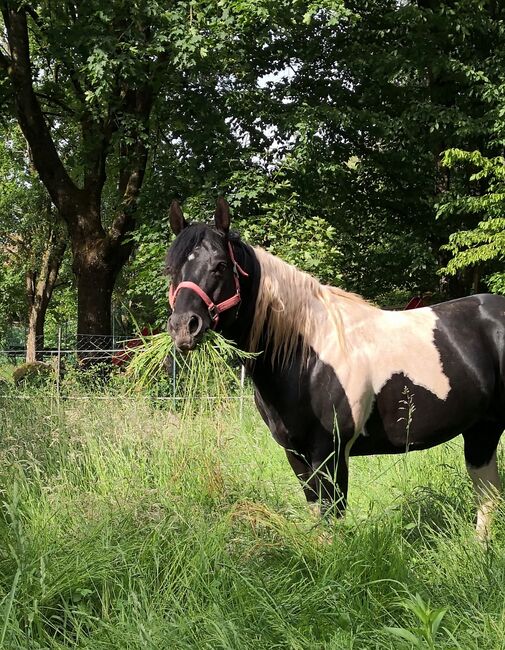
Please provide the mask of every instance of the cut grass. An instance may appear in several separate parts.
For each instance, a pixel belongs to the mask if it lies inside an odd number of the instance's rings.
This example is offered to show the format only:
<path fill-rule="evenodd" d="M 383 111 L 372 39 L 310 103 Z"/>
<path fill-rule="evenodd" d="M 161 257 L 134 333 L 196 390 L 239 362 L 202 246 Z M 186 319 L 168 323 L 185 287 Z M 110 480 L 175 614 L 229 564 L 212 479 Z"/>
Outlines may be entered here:
<path fill-rule="evenodd" d="M 428 648 L 503 649 L 505 634 L 505 514 L 501 508 L 495 522 L 493 544 L 483 549 L 474 538 L 472 496 L 459 441 L 405 457 L 351 458 L 350 507 L 345 521 L 322 523 L 312 518 L 305 506 L 302 493 L 280 447 L 275 444 L 253 408 L 246 408 L 241 423 L 235 410 L 180 419 L 142 399 L 54 400 L 35 396 L 28 400 L 0 400 L 0 635 L 4 648 L 84 649 L 300 649 L 315 650 Z"/>
<path fill-rule="evenodd" d="M 200 403 L 201 398 L 212 396 L 214 402 L 223 402 L 231 392 L 239 388 L 240 382 L 236 366 L 254 358 L 255 354 L 239 350 L 232 341 L 227 340 L 219 333 L 209 330 L 197 348 L 189 354 L 185 355 L 175 351 L 173 340 L 167 332 L 144 338 L 143 345 L 135 349 L 134 355 L 127 368 L 127 379 L 133 392 L 157 391 L 158 385 L 167 386 L 167 369 L 170 374 L 175 372 L 175 393 L 193 396 L 183 402 L 192 409 L 196 403 L 208 404 L 207 400 Z M 176 365 L 175 371 L 173 367 L 174 361 Z"/>

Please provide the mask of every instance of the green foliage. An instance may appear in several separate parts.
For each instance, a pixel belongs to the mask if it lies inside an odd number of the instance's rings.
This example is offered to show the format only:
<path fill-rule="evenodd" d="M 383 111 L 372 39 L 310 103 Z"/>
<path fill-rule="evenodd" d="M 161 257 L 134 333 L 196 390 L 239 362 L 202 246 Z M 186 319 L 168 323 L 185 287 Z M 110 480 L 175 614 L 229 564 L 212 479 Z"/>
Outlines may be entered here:
<path fill-rule="evenodd" d="M 170 238 L 167 214 L 153 223 L 143 222 L 132 235 L 135 245 L 135 250 L 129 264 L 124 270 L 116 286 L 114 297 L 116 308 L 116 314 L 120 314 L 122 318 L 122 324 L 128 333 L 146 325 L 165 327 L 168 307 L 168 280 L 164 273 L 164 261 Z"/>
<path fill-rule="evenodd" d="M 7 335 L 12 322 L 18 320 L 23 311 L 24 303 L 24 279 L 20 274 L 18 268 L 13 268 L 5 256 L 0 253 L 0 346 L 5 346 L 7 343 Z"/>
<path fill-rule="evenodd" d="M 17 126 L 10 122 L 5 126 L 0 126 L 0 339 L 0 345 L 6 345 L 9 332 L 13 323 L 19 323 L 25 327 L 27 319 L 26 277 L 28 273 L 36 275 L 51 232 L 55 228 L 48 195 L 32 168 L 26 142 Z M 75 310 L 75 298 L 73 294 L 69 260 L 67 258 L 59 275 L 59 284 L 48 314 L 49 324 L 63 323 L 70 318 Z M 50 326 L 47 333 L 51 335 Z"/>
<path fill-rule="evenodd" d="M 441 624 L 448 611 L 448 607 L 431 608 L 430 604 L 425 602 L 422 597 L 418 594 L 413 595 L 409 594 L 408 597 L 399 599 L 399 604 L 416 616 L 418 626 L 409 628 L 395 627 L 386 627 L 385 630 L 394 636 L 405 641 L 409 647 L 421 649 L 426 648 L 433 650 L 439 647 L 438 643 L 437 634 Z"/>
<path fill-rule="evenodd" d="M 28 229 L 26 214 L 31 207 L 30 198 L 38 203 L 38 188 L 34 188 L 21 162 L 22 156 L 20 149 L 20 135 L 17 129 L 0 127 L 0 345 L 5 345 L 7 330 L 13 320 L 21 319 L 25 308 L 25 281 L 23 270 L 24 255 L 19 245 L 21 239 Z M 31 224 L 33 231 L 33 220 Z"/>
<path fill-rule="evenodd" d="M 453 232 L 470 227 L 465 214 L 448 220 L 435 220 L 435 204 L 460 177 L 439 165 L 439 153 L 450 146 L 479 146 L 484 154 L 500 153 L 503 141 L 504 35 L 502 26 L 503 10 L 499 6 L 460 0 L 454 4 L 376 1 L 347 3 L 345 7 L 358 17 L 341 23 L 338 29 L 328 27 L 324 11 L 310 22 L 310 47 L 306 47 L 306 41 L 295 29 L 287 35 L 293 61 L 292 72 L 272 84 L 274 91 L 286 104 L 276 123 L 294 140 L 293 152 L 298 152 L 297 192 L 309 194 L 305 202 L 336 228 L 343 257 L 339 263 L 346 285 L 369 296 L 403 288 L 437 289 L 436 271 L 444 261 L 439 249 Z"/>
<path fill-rule="evenodd" d="M 466 170 L 468 177 L 468 185 L 466 191 L 460 190 L 448 195 L 438 209 L 439 218 L 446 219 L 456 215 L 470 215 L 477 222 L 474 228 L 453 233 L 444 249 L 451 253 L 452 257 L 442 271 L 453 275 L 469 267 L 482 266 L 489 271 L 502 263 L 505 258 L 505 175 L 505 159 L 501 156 L 490 158 L 484 156 L 478 151 L 469 152 L 458 149 L 453 149 L 445 152 L 442 163 L 449 168 L 462 167 Z M 505 273 L 499 271 L 489 274 L 487 282 L 492 291 L 503 292 L 505 284 Z"/>
<path fill-rule="evenodd" d="M 296 164 L 291 155 L 276 170 L 270 172 L 257 167 L 244 172 L 237 172 L 228 181 L 230 189 L 228 196 L 230 204 L 235 210 L 234 224 L 246 242 L 260 246 L 281 257 L 286 261 L 314 275 L 324 282 L 338 284 L 340 280 L 339 265 L 341 258 L 336 229 L 322 218 L 297 190 L 294 168 Z"/>

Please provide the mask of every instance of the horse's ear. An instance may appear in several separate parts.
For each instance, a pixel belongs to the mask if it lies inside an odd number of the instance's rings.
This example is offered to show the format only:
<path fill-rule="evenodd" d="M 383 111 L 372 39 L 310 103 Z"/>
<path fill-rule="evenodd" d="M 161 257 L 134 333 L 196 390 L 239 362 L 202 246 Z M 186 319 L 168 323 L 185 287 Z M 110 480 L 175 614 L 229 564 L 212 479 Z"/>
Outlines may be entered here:
<path fill-rule="evenodd" d="M 216 209 L 214 217 L 215 219 L 215 225 L 218 230 L 226 234 L 228 232 L 230 225 L 230 215 L 229 206 L 225 199 L 221 195 L 217 201 Z"/>
<path fill-rule="evenodd" d="M 169 212 L 170 222 L 171 227 L 176 236 L 188 225 L 184 217 L 180 206 L 177 200 L 174 199 L 171 204 Z"/>

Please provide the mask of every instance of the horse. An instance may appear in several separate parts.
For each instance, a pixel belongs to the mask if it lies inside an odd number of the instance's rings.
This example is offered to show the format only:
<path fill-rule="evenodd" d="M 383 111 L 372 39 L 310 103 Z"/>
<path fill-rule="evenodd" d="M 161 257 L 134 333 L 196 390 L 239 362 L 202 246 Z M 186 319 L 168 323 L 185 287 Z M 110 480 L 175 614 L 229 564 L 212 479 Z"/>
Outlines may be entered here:
<path fill-rule="evenodd" d="M 212 328 L 235 342 L 240 349 L 258 353 L 246 368 L 254 385 L 256 406 L 276 441 L 284 448 L 289 464 L 299 479 L 308 502 L 341 517 L 347 504 L 349 457 L 354 456 L 401 453 L 430 448 L 462 434 L 466 465 L 473 483 L 477 504 L 477 536 L 487 540 L 500 489 L 496 450 L 505 422 L 505 297 L 488 294 L 474 295 L 410 311 L 385 311 L 353 293 L 321 284 L 318 280 L 260 248 L 247 245 L 230 227 L 230 210 L 224 198 L 218 198 L 213 227 L 202 223 L 188 224 L 177 201 L 170 206 L 170 225 L 176 237 L 166 255 L 166 273 L 171 276 L 170 299 L 172 310 L 167 326 L 177 349 L 188 352 L 196 347 L 206 331 Z"/>

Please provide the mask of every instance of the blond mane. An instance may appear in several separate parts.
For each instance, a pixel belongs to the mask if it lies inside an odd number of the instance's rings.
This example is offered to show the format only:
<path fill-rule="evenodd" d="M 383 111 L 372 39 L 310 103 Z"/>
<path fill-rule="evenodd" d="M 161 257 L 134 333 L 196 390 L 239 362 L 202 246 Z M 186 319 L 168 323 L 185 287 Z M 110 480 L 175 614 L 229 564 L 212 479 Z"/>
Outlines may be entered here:
<path fill-rule="evenodd" d="M 262 335 L 267 335 L 263 345 L 271 349 L 271 363 L 285 366 L 292 359 L 301 338 L 303 359 L 307 359 L 310 345 L 319 334 L 323 325 L 322 320 L 331 322 L 331 334 L 335 334 L 335 342 L 344 348 L 345 341 L 342 317 L 337 303 L 342 300 L 363 305 L 370 305 L 364 299 L 357 295 L 338 288 L 322 285 L 317 279 L 259 248 L 254 249 L 261 271 L 261 277 L 256 304 L 255 315 L 249 342 L 251 351 L 257 351 Z"/>

